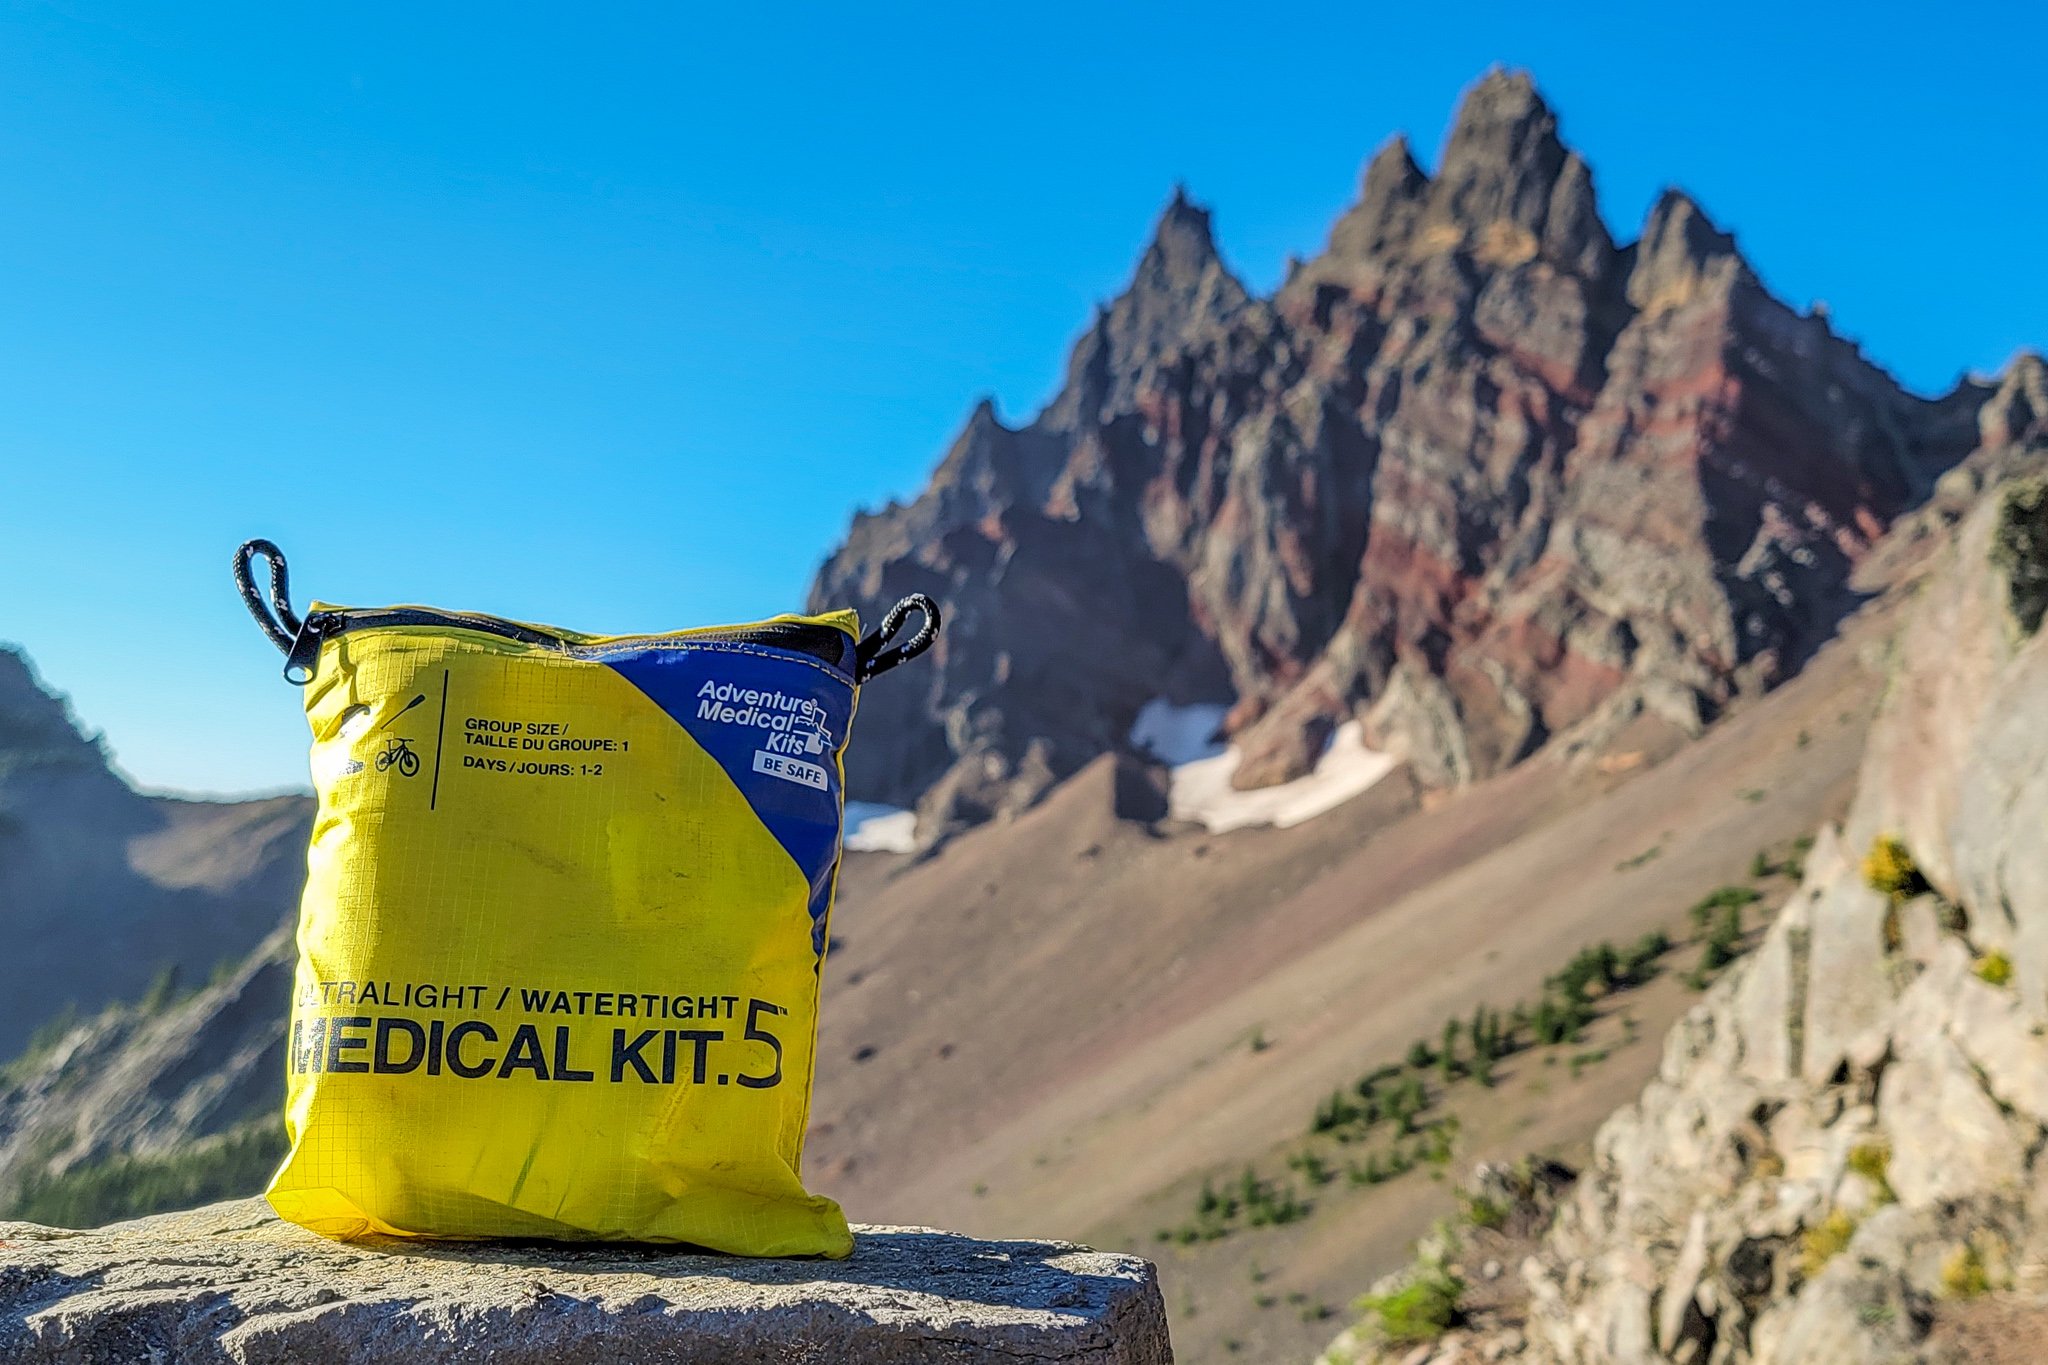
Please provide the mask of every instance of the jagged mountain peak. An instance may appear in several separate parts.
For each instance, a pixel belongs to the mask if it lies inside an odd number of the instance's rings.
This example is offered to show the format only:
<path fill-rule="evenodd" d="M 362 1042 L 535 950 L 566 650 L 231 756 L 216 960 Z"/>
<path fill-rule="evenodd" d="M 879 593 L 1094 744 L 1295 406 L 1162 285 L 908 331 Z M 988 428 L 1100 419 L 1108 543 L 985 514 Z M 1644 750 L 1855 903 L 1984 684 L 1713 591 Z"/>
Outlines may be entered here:
<path fill-rule="evenodd" d="M 1074 347 L 1063 392 L 1039 419 L 1043 426 L 1071 431 L 1077 423 L 1132 408 L 1142 372 L 1202 329 L 1222 322 L 1252 301 L 1250 293 L 1224 263 L 1216 246 L 1210 211 L 1190 199 L 1179 184 L 1158 219 L 1125 291 L 1098 312 L 1093 324 Z"/>
<path fill-rule="evenodd" d="M 1416 160 L 1406 134 L 1396 134 L 1380 147 L 1366 165 L 1358 202 L 1338 220 L 1331 232 L 1328 255 L 1339 260 L 1374 260 L 1384 257 L 1411 238 L 1428 193 L 1431 180 Z"/>
<path fill-rule="evenodd" d="M 1557 117 L 1541 97 L 1526 72 L 1495 69 L 1469 89 L 1451 126 L 1431 188 L 1428 220 L 1482 230 L 1500 222 L 1540 240 L 1549 217 L 1551 201 L 1571 154 L 1559 138 Z"/>
<path fill-rule="evenodd" d="M 1362 198 L 1373 198 L 1376 183 L 1393 184 L 1397 179 L 1401 184 L 1426 187 L 1429 177 L 1416 160 L 1410 138 L 1406 132 L 1396 132 L 1388 137 L 1368 160 L 1362 183 Z"/>
<path fill-rule="evenodd" d="M 1148 699 L 1229 703 L 1238 784 L 1280 783 L 1303 775 L 1347 720 L 1431 785 L 1482 778 L 1545 748 L 1592 753 L 1639 720 L 1692 735 L 1722 708 L 1797 669 L 1841 619 L 1850 571 L 1886 526 L 1971 448 L 1982 390 L 1939 408 L 1909 396 L 1848 345 L 1767 295 L 1724 230 L 1683 193 L 1660 197 L 1634 246 L 1617 249 L 1599 213 L 1593 172 L 1525 71 L 1492 71 L 1466 92 L 1432 177 L 1398 136 L 1378 149 L 1323 255 L 1299 265 L 1270 302 L 1253 299 L 1218 253 L 1209 211 L 1176 187 L 1124 288 L 1074 345 L 1064 388 L 1032 424 L 1012 431 L 977 409 L 925 499 L 889 519 L 863 521 L 821 573 L 812 598 L 882 610 L 886 594 L 920 587 L 946 600 L 949 635 L 924 693 L 878 691 L 848 775 L 855 797 L 922 805 L 927 832 L 1025 803 L 1123 740 Z M 2048 404 L 2015 379 L 2012 421 L 2031 425 Z"/>
<path fill-rule="evenodd" d="M 1637 308 L 1654 313 L 1689 302 L 1711 284 L 1752 277 L 1732 235 L 1722 230 L 1693 198 L 1678 188 L 1666 187 L 1650 210 L 1635 248 L 1635 260 L 1628 287 L 1628 299 Z"/>
<path fill-rule="evenodd" d="M 1104 321 L 1113 327 L 1125 319 L 1150 324 L 1169 330 L 1185 326 L 1199 314 L 1220 316 L 1243 305 L 1251 296 L 1223 262 L 1214 238 L 1211 210 L 1190 200 L 1183 185 L 1176 185 L 1172 197 L 1157 219 L 1154 230 L 1124 293 L 1107 308 Z"/>
<path fill-rule="evenodd" d="M 968 471 L 988 465 L 991 454 L 1012 431 L 1000 420 L 993 396 L 984 394 L 974 404 L 961 430 L 934 475 L 935 486 L 950 483 L 968 475 Z"/>
<path fill-rule="evenodd" d="M 1045 455 L 1041 444 L 1019 439 L 1019 433 L 1002 422 L 992 397 L 984 395 L 973 407 L 963 427 L 933 475 L 930 492 L 938 498 L 930 528 L 970 524 L 1018 504 L 1040 502 L 1058 467 L 1057 455 L 1035 459 L 1033 455 Z"/>
<path fill-rule="evenodd" d="M 971 411 L 968 420 L 969 429 L 980 429 L 995 428 L 1007 430 L 999 417 L 994 395 L 984 394 L 978 398 Z"/>
<path fill-rule="evenodd" d="M 1558 137 L 1558 118 L 1541 96 L 1527 72 L 1494 69 L 1466 90 L 1448 131 L 1435 179 L 1440 183 L 1461 190 L 1497 185 L 1511 176 L 1537 178 L 1547 186 L 1561 166 L 1567 151 Z M 1493 215 L 1474 213 L 1482 220 Z"/>
<path fill-rule="evenodd" d="M 1553 185 L 1546 212 L 1541 243 L 1543 255 L 1587 278 L 1603 275 L 1617 250 L 1599 211 L 1596 187 L 1590 165 L 1575 151 L 1568 151 Z"/>
<path fill-rule="evenodd" d="M 1555 118 L 1540 92 L 1532 75 L 1527 69 L 1494 64 L 1464 91 L 1454 123 L 1461 123 L 1485 115 L 1507 115 L 1532 114 Z"/>
<path fill-rule="evenodd" d="M 1091 324 L 1074 345 L 1062 389 L 1029 426 L 1005 427 L 990 396 L 980 398 L 938 466 L 925 493 L 908 506 L 857 516 L 839 557 L 884 557 L 919 539 L 941 538 L 971 527 L 989 532 L 1012 507 L 1043 508 L 1065 471 L 1072 434 L 1112 414 L 1132 412 L 1144 374 L 1190 339 L 1221 323 L 1251 302 L 1251 295 L 1223 262 L 1215 243 L 1210 212 L 1177 184 L 1160 214 L 1123 292 L 1096 310 Z M 832 600 L 821 579 L 811 595 L 818 602 Z M 880 581 L 871 573 L 855 575 L 858 585 Z M 845 590 L 860 595 L 868 589 L 849 584 Z"/>
<path fill-rule="evenodd" d="M 1221 263 L 1214 235 L 1211 209 L 1191 199 L 1185 184 L 1177 181 L 1169 199 L 1156 216 L 1153 228 L 1126 291 L 1152 286 L 1189 287 L 1206 270 Z"/>
<path fill-rule="evenodd" d="M 1367 164 L 1359 200 L 1333 228 L 1328 259 L 1341 275 L 1345 262 L 1376 265 L 1458 251 L 1488 267 L 1515 266 L 1539 256 L 1576 275 L 1603 278 L 1617 252 L 1599 213 L 1592 173 L 1584 159 L 1560 140 L 1558 120 L 1526 72 L 1495 69 L 1468 90 L 1448 133 L 1433 177 L 1418 164 L 1405 134 L 1387 140 Z"/>
<path fill-rule="evenodd" d="M 1212 230 L 1212 210 L 1192 200 L 1185 181 L 1177 181 L 1168 200 L 1155 222 L 1152 244 L 1156 249 L 1175 241 L 1183 241 L 1201 255 L 1214 256 L 1216 252 Z"/>

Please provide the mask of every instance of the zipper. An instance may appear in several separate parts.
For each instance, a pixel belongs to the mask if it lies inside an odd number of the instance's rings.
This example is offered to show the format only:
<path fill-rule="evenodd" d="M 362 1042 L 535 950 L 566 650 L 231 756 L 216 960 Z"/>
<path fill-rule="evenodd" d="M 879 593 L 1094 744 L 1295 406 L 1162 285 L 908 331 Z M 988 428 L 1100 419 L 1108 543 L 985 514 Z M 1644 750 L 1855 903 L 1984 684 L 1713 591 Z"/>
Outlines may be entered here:
<path fill-rule="evenodd" d="M 322 641 L 356 629 L 421 626 L 477 632 L 553 650 L 572 657 L 615 648 L 637 640 L 705 641 L 754 644 L 807 655 L 843 672 L 850 643 L 845 633 L 833 627 L 796 622 L 779 622 L 735 628 L 688 631 L 670 635 L 624 636 L 598 644 L 577 644 L 549 632 L 499 618 L 479 614 L 416 608 L 320 610 L 305 617 L 288 651 L 284 672 L 286 680 L 302 686 L 311 681 Z"/>

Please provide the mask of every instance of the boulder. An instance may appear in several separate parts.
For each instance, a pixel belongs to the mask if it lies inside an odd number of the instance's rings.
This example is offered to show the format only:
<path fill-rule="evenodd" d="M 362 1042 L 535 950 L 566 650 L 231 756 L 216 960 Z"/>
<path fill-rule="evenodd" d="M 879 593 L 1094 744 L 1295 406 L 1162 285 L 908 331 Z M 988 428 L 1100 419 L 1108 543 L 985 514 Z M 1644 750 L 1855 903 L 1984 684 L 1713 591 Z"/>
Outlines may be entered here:
<path fill-rule="evenodd" d="M 1807 896 L 1801 894 L 1786 905 L 1779 918 L 1780 929 L 1767 935 L 1740 978 L 1729 1012 L 1742 1041 L 1741 1063 L 1749 1075 L 1768 1083 L 1794 1080 L 1800 1075 L 1811 937 Z"/>
<path fill-rule="evenodd" d="M 1895 997 L 1886 963 L 1886 930 L 1888 907 L 1885 897 L 1845 869 L 1843 874 L 1813 890 L 1808 910 L 1811 923 L 1808 951 L 1809 981 L 1823 983 L 1823 988 L 1807 990 L 1803 1038 L 1803 1071 L 1810 1084 L 1824 1085 L 1851 1050 L 1852 1041 L 1883 1020 Z"/>
<path fill-rule="evenodd" d="M 2018 653 L 1986 711 L 1986 719 L 1965 763 L 1971 779 L 1961 785 L 1948 835 L 1961 899 L 1976 911 L 1971 929 L 1982 945 L 2008 951 L 2015 969 L 2014 989 L 2035 1014 L 2048 1014 L 2048 859 L 2031 856 L 2039 846 L 2039 832 L 2048 825 L 2048 728 L 2040 720 L 2048 711 L 2048 629 L 2034 633 Z"/>
<path fill-rule="evenodd" d="M 1901 1202 L 1911 1208 L 2022 1185 L 2027 1172 L 2028 1150 L 1966 1058 L 1947 1037 L 1900 1039 L 1901 1053 L 1885 1072 L 1879 1098 L 1879 1118 L 1893 1145 L 1888 1177 Z"/>
<path fill-rule="evenodd" d="M 575 1365 L 782 1362 L 1088 1362 L 1092 1365 L 1164 1365 L 1172 1360 L 1159 1284 L 1148 1262 L 1062 1243 L 982 1240 L 927 1229 L 862 1227 L 849 1260 L 747 1260 L 655 1247 L 378 1240 L 335 1243 L 278 1220 L 261 1200 L 243 1200 L 81 1232 L 0 1222 L 0 1358 L 17 1365 L 147 1361 L 154 1365 L 278 1365 L 306 1361 L 392 1365 Z"/>

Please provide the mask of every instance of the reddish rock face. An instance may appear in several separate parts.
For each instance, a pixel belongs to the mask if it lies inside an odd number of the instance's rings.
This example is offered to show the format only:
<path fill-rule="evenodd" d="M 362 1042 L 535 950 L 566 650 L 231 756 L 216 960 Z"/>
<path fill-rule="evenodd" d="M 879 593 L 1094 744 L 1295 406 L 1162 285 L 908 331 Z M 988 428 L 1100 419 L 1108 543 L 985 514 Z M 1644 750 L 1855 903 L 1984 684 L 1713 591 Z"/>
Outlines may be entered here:
<path fill-rule="evenodd" d="M 1362 714 L 1374 741 L 1406 753 L 1427 782 L 1467 782 L 1557 742 L 1593 745 L 1646 712 L 1693 731 L 1736 696 L 1795 671 L 1851 605 L 1848 575 L 1875 536 L 1972 448 L 1987 389 L 1967 385 L 1937 402 L 1909 396 L 1818 317 L 1798 315 L 1766 293 L 1728 238 L 1682 193 L 1666 193 L 1632 246 L 1616 247 L 1597 212 L 1591 175 L 1524 74 L 1492 73 L 1468 92 L 1432 179 L 1398 139 L 1375 156 L 1322 256 L 1296 267 L 1272 299 L 1253 299 L 1219 260 L 1206 213 L 1175 194 L 1130 284 L 1076 343 L 1063 390 L 1029 426 L 1009 430 L 984 402 L 917 501 L 860 517 L 813 587 L 816 604 L 853 602 L 871 617 L 902 591 L 931 591 L 948 610 L 936 668 L 866 694 L 849 779 L 857 797 L 922 806 L 926 835 L 1020 806 L 1122 738 L 1146 699 L 1229 701 L 1242 785 L 1283 781 L 1307 769 L 1335 723 Z"/>

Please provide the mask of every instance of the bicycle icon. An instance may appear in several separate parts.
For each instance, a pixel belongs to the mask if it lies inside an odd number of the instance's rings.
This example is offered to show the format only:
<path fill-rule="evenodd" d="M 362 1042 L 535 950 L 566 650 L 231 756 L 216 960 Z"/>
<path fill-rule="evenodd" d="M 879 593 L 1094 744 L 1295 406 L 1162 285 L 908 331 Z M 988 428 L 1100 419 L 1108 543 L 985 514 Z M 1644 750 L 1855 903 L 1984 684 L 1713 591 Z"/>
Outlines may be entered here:
<path fill-rule="evenodd" d="M 420 769 L 420 758 L 410 747 L 411 741 L 403 737 L 392 737 L 376 756 L 375 767 L 380 774 L 395 766 L 402 776 L 409 778 L 417 775 Z"/>

